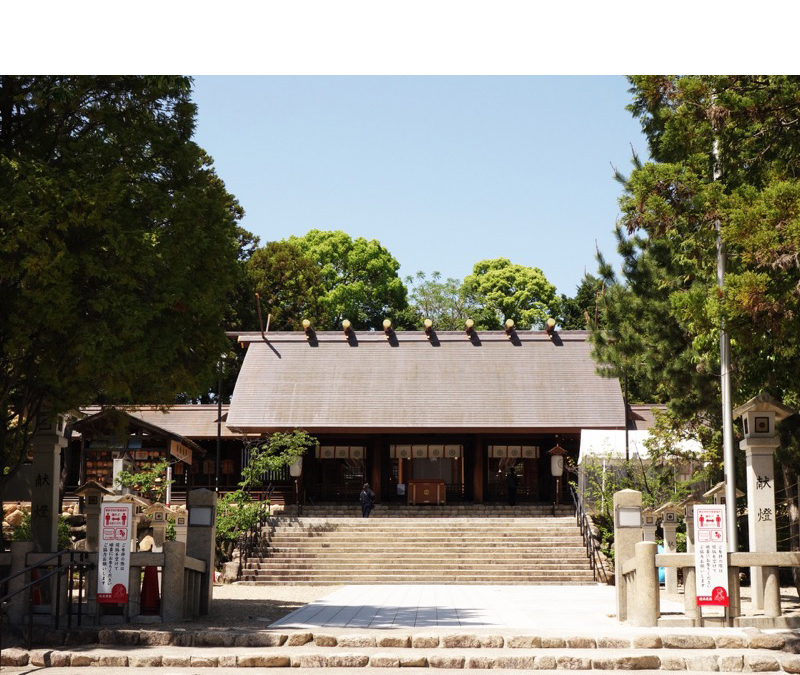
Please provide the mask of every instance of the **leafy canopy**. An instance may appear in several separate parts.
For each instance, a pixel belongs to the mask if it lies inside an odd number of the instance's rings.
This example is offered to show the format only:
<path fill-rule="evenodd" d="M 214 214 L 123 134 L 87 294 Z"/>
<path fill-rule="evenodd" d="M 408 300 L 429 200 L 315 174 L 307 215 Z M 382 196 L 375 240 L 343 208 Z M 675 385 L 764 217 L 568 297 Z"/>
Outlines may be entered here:
<path fill-rule="evenodd" d="M 58 414 L 88 403 L 172 401 L 178 392 L 200 392 L 213 380 L 217 357 L 227 346 L 223 318 L 236 275 L 237 223 L 243 212 L 213 170 L 211 158 L 192 141 L 197 109 L 191 99 L 191 80 L 180 77 L 0 77 L 0 378 L 0 444 L 6 481 L 25 455 L 35 417 L 43 410 Z"/>

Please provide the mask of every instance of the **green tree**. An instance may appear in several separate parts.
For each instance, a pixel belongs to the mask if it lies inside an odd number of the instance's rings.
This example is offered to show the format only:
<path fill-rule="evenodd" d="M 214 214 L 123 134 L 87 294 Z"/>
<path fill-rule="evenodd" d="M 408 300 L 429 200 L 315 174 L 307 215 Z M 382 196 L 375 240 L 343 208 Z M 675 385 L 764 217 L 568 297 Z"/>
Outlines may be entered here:
<path fill-rule="evenodd" d="M 236 277 L 237 241 L 236 223 L 243 212 L 214 171 L 211 158 L 192 141 L 197 109 L 191 99 L 191 79 L 178 77 L 0 77 L 0 382 L 0 450 L 3 462 L 0 490 L 24 458 L 39 413 L 53 415 L 90 403 L 172 401 L 179 392 L 200 393 L 214 381 L 217 359 L 228 346 L 222 321 Z"/>
<path fill-rule="evenodd" d="M 631 78 L 633 102 L 628 109 L 641 121 L 653 161 L 635 164 L 620 202 L 622 216 L 618 233 L 625 282 L 605 292 L 606 331 L 594 334 L 598 358 L 614 373 L 628 372 L 639 392 L 669 403 L 675 427 L 685 423 L 710 436 L 708 443 L 719 448 L 719 327 L 722 320 L 731 335 L 733 402 L 737 406 L 764 389 L 795 408 L 800 401 L 800 388 L 794 375 L 800 367 L 800 340 L 797 319 L 800 308 L 800 184 L 800 78 L 793 76 L 649 76 Z M 724 292 L 718 289 L 716 279 L 716 240 L 718 227 L 728 250 Z M 797 455 L 784 454 L 783 471 L 789 497 L 795 496 Z M 786 448 L 797 448 L 796 427 L 785 426 Z M 798 524 L 793 524 L 796 548 Z"/>
<path fill-rule="evenodd" d="M 411 290 L 410 297 L 410 304 L 416 315 L 415 327 L 418 328 L 424 319 L 431 319 L 436 330 L 460 330 L 464 328 L 466 319 L 471 317 L 478 309 L 466 292 L 462 283 L 458 279 L 450 278 L 443 281 L 439 272 L 435 270 L 429 279 L 421 270 L 415 277 L 406 277 L 406 283 Z"/>
<path fill-rule="evenodd" d="M 519 329 L 528 329 L 542 326 L 547 318 L 556 315 L 557 302 L 554 285 L 549 282 L 539 268 L 529 267 L 511 263 L 506 257 L 497 259 L 480 261 L 474 265 L 472 274 L 464 278 L 464 291 L 478 307 L 475 319 L 477 328 L 493 330 L 502 328 L 506 320 L 512 319 Z"/>
<path fill-rule="evenodd" d="M 314 229 L 302 237 L 290 237 L 288 241 L 298 247 L 306 257 L 318 263 L 325 292 L 322 302 L 324 314 L 320 328 L 330 330 L 340 330 L 342 320 L 348 319 L 355 330 L 379 329 L 385 317 L 394 318 L 404 313 L 408 307 L 406 287 L 398 275 L 399 264 L 386 248 L 376 240 L 354 239 L 342 231 L 322 231 Z"/>
<path fill-rule="evenodd" d="M 315 262 L 304 255 L 298 245 L 285 241 L 269 243 L 255 252 L 247 263 L 247 271 L 250 285 L 260 296 L 262 303 L 271 314 L 270 330 L 302 330 L 302 319 L 310 319 L 315 326 L 323 316 L 322 302 L 325 294 L 319 268 Z"/>
<path fill-rule="evenodd" d="M 562 330 L 586 330 L 590 324 L 599 325 L 600 319 L 599 305 L 605 290 L 605 282 L 593 275 L 586 273 L 578 286 L 574 297 L 570 298 L 562 293 L 558 301 L 559 309 L 557 322 Z"/>

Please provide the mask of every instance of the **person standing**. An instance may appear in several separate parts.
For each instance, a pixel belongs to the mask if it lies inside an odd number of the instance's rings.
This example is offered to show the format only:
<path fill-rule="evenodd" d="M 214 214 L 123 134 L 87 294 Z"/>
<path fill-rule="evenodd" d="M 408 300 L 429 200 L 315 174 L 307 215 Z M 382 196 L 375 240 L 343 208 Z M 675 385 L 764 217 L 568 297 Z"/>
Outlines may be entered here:
<path fill-rule="evenodd" d="M 375 505 L 375 495 L 368 483 L 365 483 L 360 494 L 359 498 L 362 508 L 362 518 L 368 518 Z"/>
<path fill-rule="evenodd" d="M 516 506 L 517 490 L 517 478 L 514 467 L 512 465 L 508 470 L 506 477 L 507 492 L 508 506 Z"/>

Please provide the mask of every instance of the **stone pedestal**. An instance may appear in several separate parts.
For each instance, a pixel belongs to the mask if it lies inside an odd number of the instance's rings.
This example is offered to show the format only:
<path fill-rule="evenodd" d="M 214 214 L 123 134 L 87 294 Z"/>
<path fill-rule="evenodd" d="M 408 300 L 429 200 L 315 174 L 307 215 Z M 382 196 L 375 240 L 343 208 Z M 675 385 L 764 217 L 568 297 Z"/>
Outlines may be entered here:
<path fill-rule="evenodd" d="M 747 490 L 749 546 L 751 552 L 774 552 L 778 550 L 775 523 L 774 472 L 773 455 L 779 444 L 777 439 L 745 439 L 740 442 L 740 448 L 744 450 L 746 455 L 746 480 Z M 765 568 L 751 567 L 751 587 L 753 608 L 760 610 L 764 608 Z"/>
<path fill-rule="evenodd" d="M 641 541 L 656 541 L 656 531 L 658 523 L 658 519 L 652 508 L 649 507 L 642 510 L 642 534 Z"/>
<path fill-rule="evenodd" d="M 635 553 L 635 545 L 641 541 L 642 535 L 641 525 L 642 521 L 641 513 L 642 497 L 641 492 L 633 490 L 623 490 L 614 494 L 613 500 L 614 512 L 615 583 L 617 607 L 617 616 L 619 621 L 625 621 L 629 618 L 627 614 L 627 593 L 622 574 L 622 568 L 625 562 L 634 557 Z"/>
<path fill-rule="evenodd" d="M 215 566 L 216 532 L 216 508 L 217 496 L 214 492 L 204 489 L 197 489 L 189 492 L 187 498 L 187 507 L 189 514 L 189 519 L 186 546 L 186 556 L 206 561 L 206 572 L 202 575 L 199 610 L 200 615 L 205 615 L 209 613 L 212 597 Z"/>

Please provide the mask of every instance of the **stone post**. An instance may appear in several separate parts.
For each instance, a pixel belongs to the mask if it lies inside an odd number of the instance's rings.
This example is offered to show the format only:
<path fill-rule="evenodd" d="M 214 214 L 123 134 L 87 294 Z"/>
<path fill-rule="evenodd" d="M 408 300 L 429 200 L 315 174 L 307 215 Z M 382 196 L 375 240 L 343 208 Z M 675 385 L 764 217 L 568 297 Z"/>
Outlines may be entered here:
<path fill-rule="evenodd" d="M 658 520 L 656 515 L 652 508 L 649 507 L 642 510 L 642 536 L 641 541 L 656 541 L 656 532 Z"/>
<path fill-rule="evenodd" d="M 75 490 L 75 495 L 79 496 L 84 498 L 84 511 L 86 518 L 86 550 L 90 552 L 95 552 L 99 550 L 100 517 L 103 495 L 110 495 L 114 493 L 98 483 L 94 481 L 89 481 Z"/>
<path fill-rule="evenodd" d="M 32 541 L 37 552 L 58 552 L 58 520 L 60 508 L 59 491 L 61 463 L 61 452 L 68 442 L 63 433 L 62 418 L 45 414 L 40 418 L 37 430 L 32 439 L 33 465 L 32 470 L 31 525 Z"/>
<path fill-rule="evenodd" d="M 184 620 L 184 578 L 185 574 L 184 567 L 186 544 L 179 541 L 165 541 L 163 546 L 164 560 L 165 560 L 162 572 L 161 609 L 162 620 L 166 623 L 178 622 Z"/>
<path fill-rule="evenodd" d="M 189 521 L 186 546 L 186 556 L 206 561 L 206 571 L 201 578 L 199 613 L 203 615 L 209 614 L 213 593 L 213 584 L 215 567 L 216 531 L 216 507 L 217 497 L 214 492 L 204 489 L 197 489 L 189 492 L 187 499 L 187 506 L 189 513 Z"/>
<path fill-rule="evenodd" d="M 623 580 L 622 569 L 625 562 L 633 558 L 635 551 L 634 546 L 641 541 L 641 530 L 642 520 L 641 513 L 642 497 L 641 492 L 633 490 L 623 490 L 615 493 L 613 497 L 614 517 L 615 584 L 617 609 L 617 617 L 619 621 L 627 621 L 627 590 Z"/>
<path fill-rule="evenodd" d="M 670 501 L 655 511 L 655 514 L 661 517 L 661 521 L 664 538 L 664 551 L 666 554 L 677 553 L 677 535 L 678 519 L 680 512 L 678 507 Z M 665 589 L 668 594 L 678 594 L 677 567 L 665 567 Z"/>
<path fill-rule="evenodd" d="M 745 451 L 749 542 L 751 552 L 777 552 L 777 541 L 775 523 L 774 469 L 773 454 L 780 444 L 775 427 L 776 423 L 793 414 L 793 410 L 781 404 L 766 393 L 762 393 L 734 410 L 734 416 L 743 418 L 744 439 L 740 443 L 740 448 Z M 753 609 L 764 609 L 765 568 L 751 566 L 751 588 Z"/>
<path fill-rule="evenodd" d="M 690 496 L 683 500 L 678 506 L 682 506 L 684 510 L 684 520 L 686 527 L 686 537 L 687 553 L 693 553 L 695 544 L 694 519 L 694 506 L 701 502 L 693 497 Z"/>
<path fill-rule="evenodd" d="M 144 511 L 144 515 L 150 518 L 150 526 L 153 532 L 153 538 L 154 542 L 153 549 L 154 552 L 161 552 L 164 545 L 166 529 L 168 522 L 168 518 L 172 513 L 172 509 L 161 503 L 154 503 Z"/>
<path fill-rule="evenodd" d="M 694 626 L 699 625 L 700 613 L 697 603 L 696 580 L 696 570 L 694 566 L 683 568 L 684 584 L 684 612 L 686 617 L 692 620 Z"/>
<path fill-rule="evenodd" d="M 635 544 L 636 574 L 635 610 L 632 622 L 635 626 L 646 627 L 656 627 L 660 614 L 660 591 L 657 568 L 655 564 L 655 558 L 657 551 L 657 543 L 653 541 L 645 541 Z"/>
<path fill-rule="evenodd" d="M 32 610 L 29 603 L 30 597 L 30 591 L 23 591 L 10 598 L 7 611 L 9 625 L 22 625 L 27 614 Z M 26 562 L 27 554 L 34 550 L 34 542 L 11 542 L 10 547 L 12 559 L 10 575 L 14 575 L 24 570 L 27 566 Z M 30 581 L 24 574 L 11 579 L 8 583 L 8 592 L 13 592 L 21 588 Z"/>

